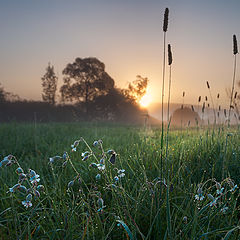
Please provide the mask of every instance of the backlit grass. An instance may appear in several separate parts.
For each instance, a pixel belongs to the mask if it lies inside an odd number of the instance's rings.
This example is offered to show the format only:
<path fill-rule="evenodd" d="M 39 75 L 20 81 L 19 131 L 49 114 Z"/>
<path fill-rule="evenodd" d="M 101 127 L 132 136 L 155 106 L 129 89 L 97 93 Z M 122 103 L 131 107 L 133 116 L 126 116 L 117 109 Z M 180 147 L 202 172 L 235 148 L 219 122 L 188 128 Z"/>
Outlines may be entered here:
<path fill-rule="evenodd" d="M 144 129 L 140 127 L 126 126 L 111 124 L 76 123 L 60 124 L 21 124 L 11 123 L 0 125 L 0 149 L 1 159 L 10 154 L 14 155 L 25 172 L 30 168 L 40 175 L 40 184 L 45 185 L 45 190 L 41 194 L 40 198 L 32 200 L 33 206 L 26 209 L 21 203 L 24 198 L 20 193 L 8 193 L 10 187 L 17 183 L 18 177 L 15 172 L 17 165 L 0 168 L 0 235 L 2 239 L 172 239 L 220 239 L 228 236 L 232 239 L 239 239 L 239 188 L 232 190 L 234 186 L 239 184 L 240 138 L 239 129 L 219 127 L 203 129 L 171 130 L 168 137 L 168 158 L 163 152 L 163 178 L 160 177 L 161 128 Z M 92 144 L 101 138 L 104 151 L 112 150 L 116 151 L 116 162 L 113 166 L 107 159 L 105 163 L 106 168 L 103 172 L 88 165 L 99 162 L 91 155 L 86 161 L 82 161 L 82 153 L 90 150 L 82 140 L 77 147 L 77 152 L 71 151 L 71 144 L 82 136 L 100 161 L 103 152 Z M 73 186 L 68 189 L 68 183 L 75 179 L 76 173 L 69 161 L 63 168 L 63 159 L 49 165 L 49 158 L 58 155 L 62 156 L 66 150 L 81 179 L 76 179 Z M 125 169 L 125 175 L 117 183 L 114 179 L 119 169 Z M 196 197 L 201 191 L 204 198 L 201 202 Z M 101 209 L 99 199 L 103 200 L 104 208 Z M 218 194 L 218 184 L 224 189 Z M 101 174 L 101 178 L 97 180 L 96 174 Z"/>

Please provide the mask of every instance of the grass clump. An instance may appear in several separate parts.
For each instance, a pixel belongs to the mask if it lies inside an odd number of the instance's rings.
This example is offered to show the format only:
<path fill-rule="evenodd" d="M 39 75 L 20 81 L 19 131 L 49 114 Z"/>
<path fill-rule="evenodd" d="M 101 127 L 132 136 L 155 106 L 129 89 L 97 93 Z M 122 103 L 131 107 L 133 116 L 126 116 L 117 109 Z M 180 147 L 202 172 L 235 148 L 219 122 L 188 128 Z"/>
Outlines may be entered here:
<path fill-rule="evenodd" d="M 0 131 L 0 138 L 9 140 L 1 142 L 1 157 L 12 155 L 16 157 L 18 163 L 27 175 L 27 169 L 32 168 L 40 177 L 38 184 L 45 186 L 39 199 L 32 194 L 32 205 L 27 208 L 21 204 L 25 197 L 18 192 L 10 193 L 8 189 L 16 184 L 19 171 L 14 171 L 20 167 L 13 162 L 11 166 L 1 166 L 0 184 L 0 231 L 2 238 L 37 239 L 162 239 L 168 235 L 173 239 L 195 239 L 207 237 L 211 239 L 218 239 L 230 235 L 231 239 L 238 239 L 239 235 L 239 168 L 240 153 L 239 148 L 239 129 L 235 128 L 227 129 L 188 129 L 188 131 L 170 130 L 168 134 L 168 148 L 164 147 L 168 152 L 163 171 L 163 177 L 159 175 L 160 167 L 161 128 L 153 128 L 146 131 L 138 127 L 98 124 L 40 124 L 36 126 L 29 124 L 13 124 L 1 124 Z M 23 183 L 28 189 L 28 182 Z"/>

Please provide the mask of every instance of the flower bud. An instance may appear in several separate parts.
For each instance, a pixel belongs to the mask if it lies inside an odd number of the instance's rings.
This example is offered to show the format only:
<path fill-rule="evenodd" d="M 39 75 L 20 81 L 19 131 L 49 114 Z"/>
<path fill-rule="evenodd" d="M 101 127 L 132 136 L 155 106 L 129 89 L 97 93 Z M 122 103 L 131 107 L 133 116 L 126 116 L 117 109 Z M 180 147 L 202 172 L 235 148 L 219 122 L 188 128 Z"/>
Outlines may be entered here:
<path fill-rule="evenodd" d="M 88 166 L 90 167 L 97 168 L 97 164 L 96 163 L 92 163 Z"/>
<path fill-rule="evenodd" d="M 23 169 L 20 167 L 19 166 L 16 170 L 17 175 L 18 174 L 20 174 L 24 173 Z"/>
<path fill-rule="evenodd" d="M 98 175 L 97 173 L 96 178 L 97 181 L 101 179 L 101 175 L 99 173 Z"/>
<path fill-rule="evenodd" d="M 31 201 L 32 199 L 32 194 L 28 194 L 26 198 L 26 201 Z"/>
<path fill-rule="evenodd" d="M 68 188 L 71 188 L 74 184 L 74 180 L 70 181 L 68 184 Z"/>
<path fill-rule="evenodd" d="M 19 184 L 15 184 L 12 188 L 9 188 L 10 193 L 11 192 L 14 192 L 19 188 L 21 184 L 17 183 Z"/>
<path fill-rule="evenodd" d="M 36 191 L 43 191 L 44 190 L 44 186 L 42 185 L 38 185 L 36 189 L 38 190 Z"/>
<path fill-rule="evenodd" d="M 20 185 L 18 189 L 21 193 L 22 192 L 27 193 L 27 189 L 24 185 Z"/>

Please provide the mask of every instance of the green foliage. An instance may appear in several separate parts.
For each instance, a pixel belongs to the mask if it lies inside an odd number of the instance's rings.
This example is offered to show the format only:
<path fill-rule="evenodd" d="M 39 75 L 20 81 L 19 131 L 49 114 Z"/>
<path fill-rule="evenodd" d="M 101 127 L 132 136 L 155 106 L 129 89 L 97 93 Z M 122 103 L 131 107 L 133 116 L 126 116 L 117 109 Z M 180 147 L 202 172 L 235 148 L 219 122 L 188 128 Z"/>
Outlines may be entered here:
<path fill-rule="evenodd" d="M 240 152 L 239 146 L 240 138 L 239 129 L 189 129 L 185 131 L 171 130 L 168 137 L 168 157 L 163 159 L 163 179 L 159 178 L 160 174 L 160 158 L 161 128 L 143 129 L 138 127 L 128 126 L 83 123 L 53 124 L 18 124 L 13 123 L 0 125 L 0 150 L 1 160 L 10 153 L 16 156 L 23 169 L 33 168 L 41 177 L 40 184 L 45 185 L 45 193 L 41 193 L 40 200 L 33 199 L 33 207 L 26 209 L 21 205 L 21 195 L 8 193 L 8 188 L 16 183 L 15 165 L 0 168 L 0 236 L 4 239 L 124 239 L 219 239 L 239 239 L 239 207 L 240 201 L 238 188 L 231 192 L 231 181 L 238 185 L 240 170 L 239 166 Z M 106 160 L 106 170 L 99 181 L 95 180 L 98 169 L 89 166 L 92 162 L 96 162 L 94 155 L 98 158 L 102 156 L 102 150 L 93 147 L 92 143 L 101 138 L 103 149 L 114 149 L 116 153 L 116 161 L 115 166 Z M 68 164 L 63 168 L 61 160 L 53 165 L 49 164 L 49 157 L 61 155 L 67 150 L 74 168 Z M 75 152 L 71 150 L 71 143 L 83 137 L 94 153 L 86 161 L 82 161 L 82 153 L 90 150 L 84 142 L 80 141 Z M 116 174 L 117 169 L 125 169 L 125 177 L 118 183 L 116 188 L 109 185 Z M 74 167 L 81 177 L 81 182 L 75 181 L 70 189 L 67 184 L 73 180 L 76 174 Z M 194 199 L 201 187 L 204 198 L 202 201 Z M 222 195 L 217 195 L 216 181 L 224 188 Z M 215 206 L 212 199 L 206 196 L 210 195 L 217 200 Z M 100 205 L 104 208 L 99 212 L 99 199 L 103 200 Z M 224 179 L 221 177 L 224 168 Z"/>

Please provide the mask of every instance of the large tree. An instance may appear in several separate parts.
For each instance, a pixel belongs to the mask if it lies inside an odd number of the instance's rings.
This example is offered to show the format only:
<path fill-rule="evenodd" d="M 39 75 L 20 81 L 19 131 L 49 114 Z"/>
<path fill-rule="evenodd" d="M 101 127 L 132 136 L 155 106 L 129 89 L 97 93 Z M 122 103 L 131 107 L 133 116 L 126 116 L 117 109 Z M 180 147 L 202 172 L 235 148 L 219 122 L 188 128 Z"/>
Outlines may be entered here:
<path fill-rule="evenodd" d="M 56 94 L 58 77 L 56 75 L 54 71 L 54 66 L 51 66 L 50 63 L 49 63 L 46 69 L 46 73 L 44 75 L 41 79 L 42 79 L 42 84 L 43 90 L 42 97 L 43 101 L 44 101 L 50 104 L 54 105 L 56 101 Z"/>
<path fill-rule="evenodd" d="M 105 65 L 100 61 L 96 58 L 91 57 L 89 58 L 76 58 L 74 62 L 67 65 L 63 71 L 64 79 L 64 83 L 60 89 L 61 95 L 63 101 L 74 101 L 81 102 L 85 103 L 86 111 L 88 114 L 88 109 L 89 103 L 97 97 L 102 95 L 106 95 L 110 90 L 114 88 L 114 81 L 105 71 Z"/>

